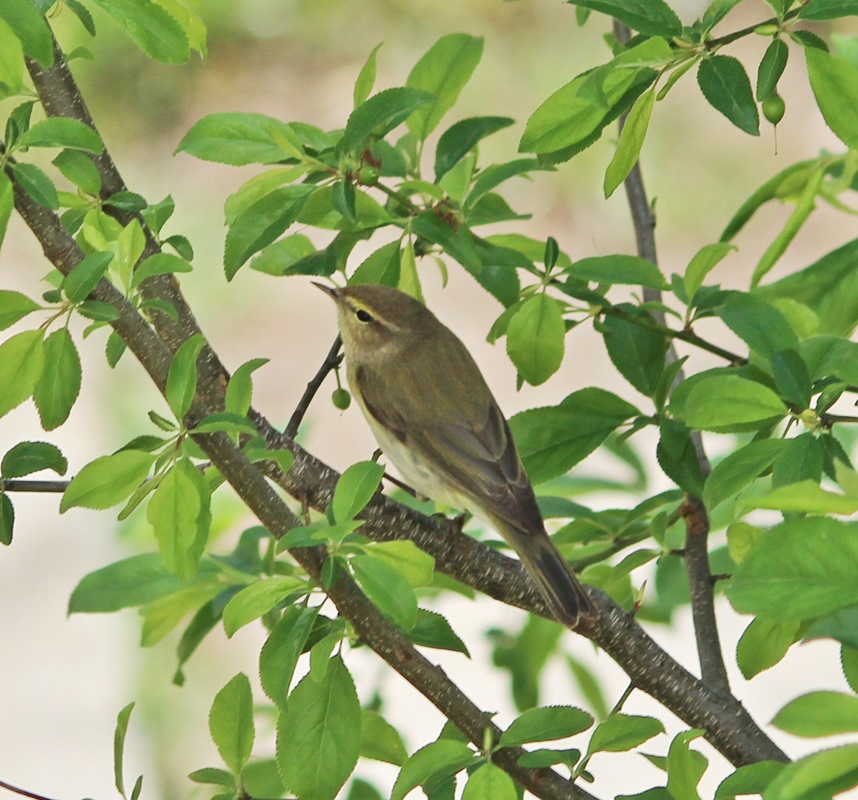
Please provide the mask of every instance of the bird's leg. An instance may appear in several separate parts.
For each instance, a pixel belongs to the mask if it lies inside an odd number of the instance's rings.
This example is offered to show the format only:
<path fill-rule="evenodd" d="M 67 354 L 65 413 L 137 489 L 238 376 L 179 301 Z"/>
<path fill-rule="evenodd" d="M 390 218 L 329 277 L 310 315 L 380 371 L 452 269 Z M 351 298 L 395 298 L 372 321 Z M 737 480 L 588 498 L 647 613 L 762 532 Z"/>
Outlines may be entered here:
<path fill-rule="evenodd" d="M 424 503 L 430 499 L 419 493 L 414 489 L 385 471 L 383 478 L 392 484 L 401 489 L 411 496 Z M 383 454 L 382 450 L 379 448 L 374 451 L 371 460 L 376 463 Z"/>

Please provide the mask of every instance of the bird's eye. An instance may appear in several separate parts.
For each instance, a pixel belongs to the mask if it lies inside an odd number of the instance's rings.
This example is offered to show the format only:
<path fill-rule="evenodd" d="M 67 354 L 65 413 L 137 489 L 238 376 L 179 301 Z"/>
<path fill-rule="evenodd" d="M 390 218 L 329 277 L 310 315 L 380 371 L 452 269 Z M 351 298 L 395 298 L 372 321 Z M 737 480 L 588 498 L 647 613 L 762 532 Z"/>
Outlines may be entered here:
<path fill-rule="evenodd" d="M 370 313 L 363 309 L 356 310 L 356 316 L 359 321 L 366 323 L 371 322 L 373 318 Z"/>

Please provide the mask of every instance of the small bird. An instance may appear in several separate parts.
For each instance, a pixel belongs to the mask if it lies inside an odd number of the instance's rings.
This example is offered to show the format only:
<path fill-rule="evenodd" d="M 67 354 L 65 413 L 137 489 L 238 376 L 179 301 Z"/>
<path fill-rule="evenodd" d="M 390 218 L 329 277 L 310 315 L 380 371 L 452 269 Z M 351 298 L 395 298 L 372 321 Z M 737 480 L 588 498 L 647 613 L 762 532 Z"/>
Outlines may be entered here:
<path fill-rule="evenodd" d="M 412 488 L 428 497 L 473 514 L 491 524 L 514 549 L 558 620 L 571 628 L 592 611 L 587 594 L 547 534 L 532 486 L 525 472 L 506 421 L 476 364 L 462 342 L 419 301 L 396 289 L 380 285 L 359 285 L 336 288 L 313 282 L 336 302 L 339 328 L 346 358 L 348 384 L 381 448 Z"/>

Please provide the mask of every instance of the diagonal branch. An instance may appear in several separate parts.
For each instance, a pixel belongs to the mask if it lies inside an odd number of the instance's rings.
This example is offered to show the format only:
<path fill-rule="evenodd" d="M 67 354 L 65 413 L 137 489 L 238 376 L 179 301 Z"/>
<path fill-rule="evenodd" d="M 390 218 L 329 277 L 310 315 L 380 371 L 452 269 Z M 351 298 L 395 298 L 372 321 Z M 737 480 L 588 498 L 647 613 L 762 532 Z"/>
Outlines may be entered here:
<path fill-rule="evenodd" d="M 689 583 L 692 614 L 702 679 L 708 685 L 717 691 L 729 694 L 730 688 L 719 636 L 714 606 L 714 583 L 709 565 L 708 545 L 709 523 L 705 508 L 700 498 L 688 494 L 686 504 L 689 511 L 684 516 L 686 522 L 685 563 Z M 624 182 L 636 237 L 638 254 L 657 264 L 657 253 L 655 239 L 655 218 L 648 200 L 638 160 Z M 700 432 L 695 430 L 690 433 L 702 476 L 707 477 L 711 470 L 711 465 L 704 449 Z M 630 34 L 629 28 L 615 19 L 614 30 L 616 38 L 622 43 L 628 42 Z M 644 288 L 645 301 L 661 301 L 660 290 Z M 671 340 L 665 362 L 670 365 L 679 357 Z M 686 378 L 681 367 L 675 378 L 674 388 Z M 656 312 L 654 316 L 660 325 L 666 324 L 663 312 Z"/>
<path fill-rule="evenodd" d="M 637 687 L 653 696 L 692 727 L 704 728 L 708 740 L 736 766 L 766 759 L 787 760 L 786 756 L 762 731 L 735 698 L 715 692 L 667 655 L 644 631 L 635 620 L 598 590 L 589 590 L 599 615 L 589 629 L 578 631 L 597 643 L 624 669 Z M 366 508 L 364 533 L 375 540 L 408 538 L 435 558 L 439 570 L 499 600 L 547 617 L 551 615 L 517 561 L 456 532 L 451 525 L 429 518 L 380 495 Z M 126 342 L 139 334 L 147 342 L 145 368 L 162 386 L 173 352 L 189 335 L 200 331 L 173 276 L 158 276 L 143 282 L 148 291 L 172 305 L 180 315 L 178 324 L 166 315 L 154 316 L 152 328 L 136 314 L 127 320 L 122 309 L 116 325 Z M 295 457 L 292 469 L 286 475 L 269 462 L 264 462 L 265 473 L 290 494 L 303 499 L 312 507 L 324 511 L 332 497 L 338 474 L 295 444 L 291 438 L 278 433 L 258 412 L 251 410 L 251 418 L 270 446 L 291 450 Z M 53 214 L 16 190 L 16 206 L 39 239 L 49 260 L 66 273 L 80 256 L 76 245 Z M 198 397 L 209 409 L 221 408 L 228 373 L 212 350 L 205 348 L 199 363 Z M 32 73 L 39 93 L 65 99 L 79 93 L 67 68 Z M 97 291 L 111 291 L 115 300 L 118 293 L 102 281 Z M 72 109 L 81 105 L 65 100 L 65 108 Z M 57 64 L 65 64 L 61 52 Z"/>

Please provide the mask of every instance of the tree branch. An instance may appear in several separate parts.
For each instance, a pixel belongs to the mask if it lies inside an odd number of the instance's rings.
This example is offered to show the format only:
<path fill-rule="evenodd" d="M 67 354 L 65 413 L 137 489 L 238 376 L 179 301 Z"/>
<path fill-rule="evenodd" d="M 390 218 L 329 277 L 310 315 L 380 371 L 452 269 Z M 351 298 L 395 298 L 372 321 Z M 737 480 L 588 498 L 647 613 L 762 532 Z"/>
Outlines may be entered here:
<path fill-rule="evenodd" d="M 600 645 L 625 670 L 637 687 L 656 698 L 691 726 L 705 729 L 708 740 L 736 766 L 765 759 L 788 760 L 733 697 L 721 696 L 692 675 L 659 648 L 634 619 L 603 594 L 591 588 L 590 595 L 599 613 L 588 629 L 579 631 Z M 407 538 L 435 557 L 437 569 L 499 600 L 545 616 L 551 616 L 539 595 L 517 562 L 457 532 L 451 525 L 433 520 L 380 495 L 371 502 L 363 515 L 367 522 L 361 532 L 376 540 Z M 164 385 L 172 353 L 188 336 L 199 331 L 173 276 L 158 276 L 144 281 L 144 287 L 155 286 L 158 296 L 175 307 L 181 316 L 178 325 L 165 314 L 154 316 L 152 328 L 132 310 L 111 285 L 102 280 L 93 296 L 118 306 L 121 318 L 113 324 L 159 387 Z M 288 449 L 295 455 L 293 467 L 286 475 L 268 461 L 259 466 L 289 493 L 306 500 L 310 506 L 322 511 L 330 502 L 338 474 L 296 445 L 294 440 L 275 431 L 259 413 L 251 409 L 251 417 L 270 446 Z M 39 239 L 49 260 L 66 274 L 82 255 L 73 240 L 67 235 L 55 215 L 34 202 L 16 187 L 16 207 Z M 198 397 L 210 410 L 221 407 L 228 373 L 212 351 L 206 349 L 199 363 Z M 67 68 L 44 71 L 36 80 L 39 91 L 64 97 L 78 93 Z M 266 491 L 262 497 L 255 497 L 253 509 L 263 520 L 274 516 L 267 505 L 275 500 L 284 509 L 278 496 Z M 237 482 L 236 492 L 247 491 L 242 481 L 252 481 L 255 487 L 257 470 L 229 472 Z M 383 646 L 397 647 L 396 630 Z M 54 81 L 71 82 L 62 90 L 53 87 Z M 227 468 L 215 461 L 225 476 Z M 348 597 L 339 597 L 350 608 Z M 57 61 L 65 64 L 61 53 Z"/>
<path fill-rule="evenodd" d="M 702 680 L 720 693 L 729 694 L 730 688 L 719 636 L 714 606 L 714 586 L 709 565 L 708 544 L 709 523 L 705 508 L 700 499 L 687 494 L 687 507 L 694 510 L 686 514 L 685 566 L 689 583 L 692 614 Z M 638 160 L 625 181 L 625 189 L 634 227 L 639 255 L 657 264 L 657 253 L 655 239 L 655 219 L 648 201 Z M 711 471 L 711 465 L 705 452 L 700 431 L 692 430 L 690 435 L 701 473 L 705 478 Z M 614 19 L 615 37 L 622 43 L 628 42 L 630 32 L 627 26 Z M 644 288 L 644 300 L 661 302 L 661 291 Z M 671 340 L 666 357 L 666 363 L 671 364 L 679 358 Z M 686 378 L 681 367 L 675 378 L 674 388 Z M 657 323 L 665 325 L 663 312 L 655 312 Z M 620 128 L 624 122 L 624 117 L 620 117 Z"/>
<path fill-rule="evenodd" d="M 52 481 L 42 480 L 6 479 L 0 478 L 0 493 L 5 492 L 34 493 L 60 493 L 64 492 L 70 481 L 62 480 Z"/>
<path fill-rule="evenodd" d="M 338 335 L 315 376 L 309 382 L 284 431 L 285 435 L 293 439 L 297 436 L 300 425 L 312 401 L 329 372 L 337 368 L 342 361 L 343 357 L 340 352 L 342 342 Z"/>

